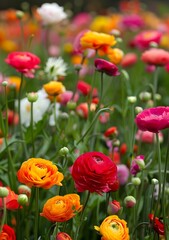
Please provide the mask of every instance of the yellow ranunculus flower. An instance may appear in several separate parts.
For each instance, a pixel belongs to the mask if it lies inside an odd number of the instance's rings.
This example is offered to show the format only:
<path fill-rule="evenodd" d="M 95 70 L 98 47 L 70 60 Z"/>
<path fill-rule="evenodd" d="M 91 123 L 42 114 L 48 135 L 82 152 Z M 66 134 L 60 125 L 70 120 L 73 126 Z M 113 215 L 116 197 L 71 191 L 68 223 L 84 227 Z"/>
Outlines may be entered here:
<path fill-rule="evenodd" d="M 50 81 L 50 82 L 43 85 L 44 88 L 47 94 L 51 96 L 56 96 L 64 92 L 65 91 L 65 87 L 61 82 L 55 81 Z"/>
<path fill-rule="evenodd" d="M 114 48 L 113 50 L 113 48 L 109 48 L 108 53 L 108 55 L 107 55 L 110 61 L 111 62 L 115 64 L 119 64 L 121 61 L 124 55 L 123 51 L 118 48 Z"/>
<path fill-rule="evenodd" d="M 99 231 L 102 236 L 102 240 L 129 240 L 130 238 L 129 234 L 129 230 L 128 230 L 126 221 L 121 219 L 116 215 L 111 215 L 104 219 L 105 220 L 101 223 L 100 227 L 96 226 L 94 226 L 95 230 Z"/>

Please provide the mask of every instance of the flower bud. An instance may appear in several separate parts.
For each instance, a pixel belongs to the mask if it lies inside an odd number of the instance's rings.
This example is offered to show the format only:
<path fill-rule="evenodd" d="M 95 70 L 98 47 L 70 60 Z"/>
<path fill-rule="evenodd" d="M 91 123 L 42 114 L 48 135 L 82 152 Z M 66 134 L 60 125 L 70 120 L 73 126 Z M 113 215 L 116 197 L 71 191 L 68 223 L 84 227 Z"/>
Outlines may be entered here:
<path fill-rule="evenodd" d="M 108 210 L 108 214 L 110 215 L 117 214 L 121 208 L 120 204 L 121 203 L 115 200 L 114 200 L 110 202 L 109 201 Z"/>
<path fill-rule="evenodd" d="M 3 81 L 2 84 L 2 86 L 6 87 L 8 84 L 8 82 L 7 81 Z"/>
<path fill-rule="evenodd" d="M 145 168 L 145 163 L 142 159 L 141 157 L 139 160 L 139 158 L 135 160 L 138 165 L 141 171 L 142 170 Z"/>
<path fill-rule="evenodd" d="M 151 41 L 149 45 L 151 48 L 157 48 L 158 46 L 158 44 L 156 42 L 152 41 Z"/>
<path fill-rule="evenodd" d="M 117 37 L 120 36 L 120 31 L 117 29 L 113 29 L 110 34 L 111 34 Z"/>
<path fill-rule="evenodd" d="M 63 232 L 59 232 L 56 237 L 56 240 L 72 240 L 72 239 L 67 233 Z"/>
<path fill-rule="evenodd" d="M 126 198 L 125 196 L 124 203 L 127 208 L 131 208 L 135 206 L 136 202 L 136 199 L 132 196 L 127 196 Z"/>
<path fill-rule="evenodd" d="M 162 100 L 161 99 L 161 95 L 157 93 L 155 95 L 155 99 L 158 101 Z"/>
<path fill-rule="evenodd" d="M 113 140 L 113 147 L 119 147 L 120 145 L 120 141 L 118 139 L 114 139 L 116 140 Z"/>
<path fill-rule="evenodd" d="M 28 201 L 28 196 L 25 194 L 19 194 L 18 197 L 18 203 L 22 206 L 24 206 L 28 204 L 29 200 Z"/>
<path fill-rule="evenodd" d="M 65 156 L 69 153 L 69 149 L 66 147 L 62 147 L 64 148 L 61 148 L 59 152 L 61 154 L 59 155 Z"/>
<path fill-rule="evenodd" d="M 67 102 L 67 106 L 69 110 L 75 110 L 77 105 L 76 102 L 72 101 L 68 101 L 70 102 Z"/>
<path fill-rule="evenodd" d="M 24 185 L 20 185 L 18 188 L 18 193 L 21 194 L 26 194 L 29 198 L 31 194 L 31 188 L 27 187 L 29 186 Z"/>
<path fill-rule="evenodd" d="M 67 120 L 69 117 L 69 115 L 65 112 L 61 113 L 60 113 L 59 117 L 63 120 Z"/>
<path fill-rule="evenodd" d="M 135 113 L 137 114 L 143 111 L 143 108 L 138 106 L 136 106 L 135 109 Z"/>
<path fill-rule="evenodd" d="M 18 19 L 22 19 L 24 16 L 24 12 L 19 10 L 17 11 L 16 12 L 16 16 Z"/>
<path fill-rule="evenodd" d="M 146 102 L 151 99 L 152 96 L 151 93 L 144 91 L 146 92 L 141 92 L 139 95 L 140 100 L 144 102 Z"/>
<path fill-rule="evenodd" d="M 38 98 L 38 94 L 35 92 L 29 92 L 31 93 L 27 93 L 27 97 L 29 102 L 36 102 Z"/>
<path fill-rule="evenodd" d="M 123 42 L 123 39 L 119 37 L 117 38 L 116 39 L 117 43 L 119 43 Z"/>
<path fill-rule="evenodd" d="M 154 185 L 158 185 L 159 181 L 155 178 L 154 177 L 151 181 L 152 184 Z"/>
<path fill-rule="evenodd" d="M 131 181 L 132 181 L 133 185 L 138 186 L 142 183 L 141 182 L 140 178 L 136 177 L 133 177 Z"/>
<path fill-rule="evenodd" d="M 128 96 L 127 98 L 128 102 L 132 104 L 136 102 L 137 100 L 136 96 Z"/>
<path fill-rule="evenodd" d="M 8 196 L 9 192 L 9 190 L 5 187 L 0 187 L 0 197 L 3 198 Z"/>
<path fill-rule="evenodd" d="M 147 103 L 146 107 L 149 108 L 153 107 L 154 105 L 154 101 L 153 100 L 149 100 Z"/>

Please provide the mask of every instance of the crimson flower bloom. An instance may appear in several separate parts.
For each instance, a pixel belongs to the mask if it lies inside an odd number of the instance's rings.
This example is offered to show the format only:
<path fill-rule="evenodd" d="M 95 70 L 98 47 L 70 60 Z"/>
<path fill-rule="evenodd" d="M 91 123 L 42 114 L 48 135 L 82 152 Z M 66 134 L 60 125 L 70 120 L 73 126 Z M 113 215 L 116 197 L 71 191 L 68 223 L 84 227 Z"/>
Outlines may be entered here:
<path fill-rule="evenodd" d="M 0 239 L 1 239 L 4 240 L 2 239 L 16 240 L 16 236 L 14 231 L 13 228 L 12 228 L 6 224 L 4 224 L 2 230 L 2 232 L 0 234 Z"/>
<path fill-rule="evenodd" d="M 153 229 L 160 235 L 165 235 L 164 226 L 163 222 L 157 217 L 154 218 L 154 214 L 149 214 L 149 217 L 150 221 L 152 224 Z"/>
<path fill-rule="evenodd" d="M 163 49 L 152 48 L 144 52 L 143 53 L 141 57 L 142 61 L 150 65 L 160 66 L 164 66 L 169 63 L 169 52 Z"/>
<path fill-rule="evenodd" d="M 72 239 L 67 233 L 63 232 L 59 232 L 56 237 L 56 240 L 72 240 Z"/>
<path fill-rule="evenodd" d="M 143 131 L 149 131 L 154 133 L 158 133 L 161 130 L 169 127 L 169 107 L 162 106 L 158 106 L 160 107 L 151 108 L 143 110 L 142 112 L 137 115 L 135 121 L 139 129 Z"/>
<path fill-rule="evenodd" d="M 35 55 L 29 52 L 13 52 L 9 54 L 5 60 L 6 63 L 10 65 L 14 68 L 17 69 L 15 70 L 22 73 L 26 76 L 31 78 L 34 77 L 34 70 L 38 68 L 40 63 L 40 59 Z"/>
<path fill-rule="evenodd" d="M 75 182 L 75 185 L 78 192 L 82 192 L 86 190 L 100 194 L 104 192 L 115 191 L 118 189 L 119 185 L 117 178 L 117 168 L 115 163 L 113 163 L 111 159 L 102 153 L 100 152 L 88 152 L 79 156 L 74 163 L 72 167 L 72 176 Z"/>
<path fill-rule="evenodd" d="M 96 59 L 95 60 L 95 66 L 98 71 L 105 73 L 110 76 L 116 76 L 120 75 L 120 71 L 119 73 L 117 66 L 114 64 L 108 61 L 103 59 L 98 58 Z"/>
<path fill-rule="evenodd" d="M 81 80 L 79 80 L 77 84 L 77 90 L 85 96 L 87 96 L 90 92 L 92 88 L 91 85 Z"/>

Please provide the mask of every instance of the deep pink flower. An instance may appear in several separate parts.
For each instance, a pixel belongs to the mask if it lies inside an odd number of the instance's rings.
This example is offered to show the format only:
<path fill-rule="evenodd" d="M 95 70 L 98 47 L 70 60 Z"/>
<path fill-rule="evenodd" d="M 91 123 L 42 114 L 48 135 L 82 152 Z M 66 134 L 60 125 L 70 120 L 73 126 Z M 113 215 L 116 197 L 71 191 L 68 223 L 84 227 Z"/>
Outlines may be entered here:
<path fill-rule="evenodd" d="M 72 169 L 72 176 L 75 182 L 75 185 L 78 192 L 82 192 L 86 190 L 90 191 L 91 193 L 94 192 L 101 194 L 104 192 L 115 191 L 117 190 L 119 186 L 117 178 L 117 168 L 116 166 L 109 157 L 100 152 L 88 152 L 79 156 L 74 163 Z"/>
<path fill-rule="evenodd" d="M 122 185 L 123 185 L 127 183 L 129 176 L 129 171 L 128 167 L 124 164 L 120 164 L 118 165 L 117 166 L 118 179 L 121 186 Z"/>
<path fill-rule="evenodd" d="M 121 66 L 124 68 L 132 66 L 137 62 L 137 55 L 134 53 L 127 53 L 123 58 L 121 62 Z"/>
<path fill-rule="evenodd" d="M 143 131 L 148 131 L 152 132 L 157 133 L 161 130 L 169 127 L 169 107 L 162 106 L 158 106 L 160 107 L 151 108 L 143 110 L 142 112 L 137 115 L 135 121 L 139 129 Z"/>
<path fill-rule="evenodd" d="M 145 131 L 138 130 L 135 137 L 136 139 L 136 140 L 146 143 L 153 143 L 155 140 L 155 134 L 153 132 Z M 159 137 L 161 143 L 163 140 L 163 136 L 162 132 L 160 132 L 158 133 Z"/>
<path fill-rule="evenodd" d="M 130 169 L 130 173 L 135 176 L 135 175 L 143 169 L 145 165 L 144 162 L 144 156 L 142 155 L 140 155 L 136 157 L 132 160 Z"/>
<path fill-rule="evenodd" d="M 110 76 L 116 76 L 120 75 L 120 71 L 119 73 L 117 66 L 114 64 L 108 61 L 103 59 L 98 58 L 96 59 L 95 60 L 95 66 L 98 71 L 105 73 Z"/>
<path fill-rule="evenodd" d="M 28 77 L 32 78 L 34 75 L 34 73 L 35 69 L 39 68 L 40 60 L 37 56 L 29 52 L 13 52 L 9 54 L 8 53 L 7 59 L 6 57 L 5 62 L 12 66 L 12 67 L 16 69 L 16 71 L 20 72 L 27 76 Z"/>
<path fill-rule="evenodd" d="M 83 50 L 80 43 L 80 40 L 86 32 L 90 31 L 86 29 L 84 31 L 83 29 L 80 33 L 79 31 L 79 34 L 77 34 L 76 38 L 75 38 L 73 46 L 74 50 L 73 48 L 75 54 L 76 52 L 78 54 L 83 52 Z"/>
<path fill-rule="evenodd" d="M 92 88 L 90 84 L 87 83 L 82 80 L 79 80 L 77 84 L 77 90 L 82 94 L 85 96 L 87 96 L 90 92 Z"/>
<path fill-rule="evenodd" d="M 135 14 L 130 14 L 132 15 L 127 15 L 123 17 L 121 24 L 122 24 L 122 27 L 129 29 L 133 31 L 137 30 L 142 27 L 144 26 L 144 22 L 142 18 L 139 15 Z"/>
<path fill-rule="evenodd" d="M 134 40 L 135 46 L 142 50 L 143 49 L 149 48 L 151 43 L 154 43 L 159 44 L 162 36 L 162 33 L 158 31 L 154 30 L 146 30 L 148 31 L 144 31 L 135 36 Z"/>
<path fill-rule="evenodd" d="M 154 48 L 150 48 L 152 49 L 147 50 L 144 52 L 143 53 L 141 57 L 142 61 L 150 65 L 164 66 L 169 63 L 169 52 L 163 49 Z"/>

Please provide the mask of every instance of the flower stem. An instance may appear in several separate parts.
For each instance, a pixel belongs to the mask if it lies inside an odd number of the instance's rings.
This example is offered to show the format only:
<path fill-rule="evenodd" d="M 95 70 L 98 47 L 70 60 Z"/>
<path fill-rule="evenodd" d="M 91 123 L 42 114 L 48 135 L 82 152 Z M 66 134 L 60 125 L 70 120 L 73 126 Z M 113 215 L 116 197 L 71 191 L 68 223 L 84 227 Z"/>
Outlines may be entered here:
<path fill-rule="evenodd" d="M 3 227 L 4 223 L 5 225 L 6 215 L 6 206 L 5 199 L 3 196 L 2 200 L 3 208 L 3 216 L 1 222 L 0 230 L 0 234 L 1 234 Z"/>
<path fill-rule="evenodd" d="M 74 239 L 75 240 L 79 239 L 78 238 L 79 233 L 81 225 L 83 222 L 83 218 L 85 209 L 87 205 L 90 195 L 90 191 L 88 191 L 87 196 L 85 202 L 83 206 L 83 210 L 82 208 L 80 219 L 79 224 L 77 227 L 77 228 Z"/>
<path fill-rule="evenodd" d="M 31 115 L 30 122 L 31 130 L 32 144 L 32 157 L 35 157 L 35 152 L 34 137 L 33 122 L 33 102 L 31 102 Z"/>
<path fill-rule="evenodd" d="M 36 187 L 35 192 L 35 220 L 34 235 L 34 240 L 38 240 L 38 235 L 39 221 L 39 206 L 38 208 L 39 204 L 38 206 L 39 196 L 39 189 L 40 188 Z"/>
<path fill-rule="evenodd" d="M 58 223 L 56 223 L 55 226 L 52 237 L 52 240 L 56 240 L 56 236 L 58 231 Z"/>

